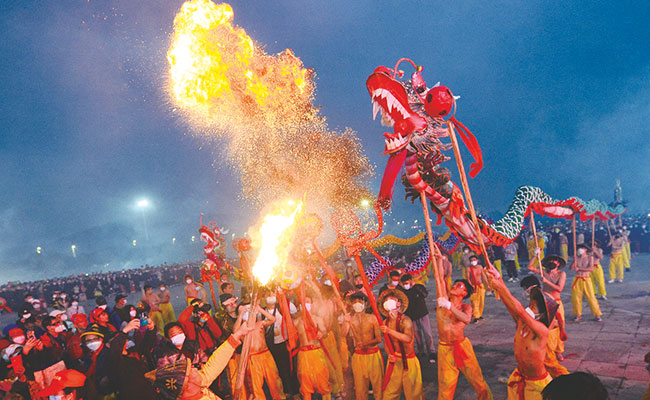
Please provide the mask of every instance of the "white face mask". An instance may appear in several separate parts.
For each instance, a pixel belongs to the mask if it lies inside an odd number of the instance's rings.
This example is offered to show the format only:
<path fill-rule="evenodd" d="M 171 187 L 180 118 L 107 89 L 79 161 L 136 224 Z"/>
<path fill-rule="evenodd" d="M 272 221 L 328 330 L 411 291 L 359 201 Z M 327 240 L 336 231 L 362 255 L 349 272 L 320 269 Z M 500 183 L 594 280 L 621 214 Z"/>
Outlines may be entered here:
<path fill-rule="evenodd" d="M 66 328 L 62 325 L 57 325 L 54 330 L 56 333 L 60 333 L 64 331 L 65 329 Z"/>
<path fill-rule="evenodd" d="M 305 306 L 306 310 L 310 312 L 311 310 L 312 304 L 310 303 L 306 303 Z"/>
<path fill-rule="evenodd" d="M 397 286 L 399 284 L 399 280 L 391 280 L 391 285 L 393 286 Z"/>
<path fill-rule="evenodd" d="M 25 343 L 25 336 L 17 336 L 13 338 L 13 342 L 17 344 L 22 345 Z"/>
<path fill-rule="evenodd" d="M 137 314 L 136 310 L 131 310 L 129 313 L 130 316 L 134 318 L 134 316 L 135 318 Z"/>
<path fill-rule="evenodd" d="M 102 345 L 102 341 L 100 340 L 96 340 L 98 341 L 94 341 L 86 343 L 86 347 L 91 351 L 94 352 L 98 350 L 101 346 Z"/>
<path fill-rule="evenodd" d="M 160 289 L 160 291 L 165 291 L 166 289 L 166 287 L 165 286 L 161 286 Z"/>
<path fill-rule="evenodd" d="M 396 300 L 392 299 L 387 299 L 383 304 L 385 310 L 389 311 L 389 312 L 394 310 L 397 308 L 397 304 Z"/>
<path fill-rule="evenodd" d="M 97 307 L 100 308 L 104 310 L 108 307 L 107 306 L 105 303 L 104 305 L 101 305 Z"/>
<path fill-rule="evenodd" d="M 34 303 L 33 305 L 34 309 L 38 310 L 39 309 L 41 308 L 40 303 Z"/>
<path fill-rule="evenodd" d="M 365 306 L 363 303 L 357 302 L 352 305 L 354 311 L 358 313 L 363 312 L 365 308 Z"/>
<path fill-rule="evenodd" d="M 22 318 L 26 320 L 30 318 L 31 317 L 31 313 L 25 313 L 27 314 L 23 314 L 22 317 Z"/>
<path fill-rule="evenodd" d="M 188 285 L 192 283 L 192 280 L 191 279 L 187 279 L 186 281 L 186 285 L 187 283 Z"/>
<path fill-rule="evenodd" d="M 272 305 L 276 304 L 276 297 L 274 296 L 268 296 L 270 297 L 266 297 L 266 301 L 268 305 Z"/>
<path fill-rule="evenodd" d="M 184 342 L 186 338 L 185 334 L 182 333 L 175 336 L 174 336 L 170 339 L 173 344 L 178 347 L 183 345 Z"/>
<path fill-rule="evenodd" d="M 405 290 L 409 290 L 411 288 L 411 284 L 404 284 L 403 287 Z"/>
<path fill-rule="evenodd" d="M 245 321 L 247 321 L 249 316 L 249 311 L 246 311 L 242 316 L 242 320 Z"/>
<path fill-rule="evenodd" d="M 579 249 L 578 252 L 579 255 L 584 255 L 586 251 L 585 249 Z"/>
<path fill-rule="evenodd" d="M 324 284 L 328 286 L 332 286 L 332 284 L 330 280 L 327 280 L 323 282 Z"/>
<path fill-rule="evenodd" d="M 478 264 L 478 261 L 474 260 L 472 262 L 471 260 L 471 265 L 475 266 L 476 265 Z"/>
<path fill-rule="evenodd" d="M 290 314 L 294 314 L 297 313 L 297 308 L 294 304 L 290 302 L 289 304 Z"/>

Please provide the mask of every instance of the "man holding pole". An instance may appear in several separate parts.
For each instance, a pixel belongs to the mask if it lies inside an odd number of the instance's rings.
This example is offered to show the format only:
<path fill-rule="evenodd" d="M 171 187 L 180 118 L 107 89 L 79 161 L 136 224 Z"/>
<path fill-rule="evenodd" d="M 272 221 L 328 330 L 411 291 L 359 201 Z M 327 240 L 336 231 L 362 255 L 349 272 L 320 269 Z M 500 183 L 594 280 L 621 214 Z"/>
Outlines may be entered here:
<path fill-rule="evenodd" d="M 609 270 L 609 279 L 608 283 L 612 283 L 617 282 L 621 283 L 623 281 L 624 273 L 624 256 L 623 251 L 625 244 L 625 240 L 623 236 L 620 232 L 616 232 L 612 238 L 610 235 L 610 242 L 609 244 L 612 248 L 610 259 Z"/>
<path fill-rule="evenodd" d="M 440 341 L 438 347 L 438 400 L 453 399 L 460 371 L 464 374 L 469 383 L 473 386 L 477 393 L 477 399 L 482 400 L 493 399 L 492 394 L 483 377 L 481 369 L 478 363 L 471 343 L 468 338 L 464 336 L 464 328 L 471 321 L 472 307 L 461 302 L 473 294 L 473 289 L 470 283 L 464 279 L 458 279 L 449 291 L 449 297 L 440 297 L 437 301 L 437 324 Z"/>
<path fill-rule="evenodd" d="M 390 289 L 383 292 L 378 300 L 380 312 L 387 317 L 385 324 L 380 326 L 380 330 L 387 335 L 395 351 L 394 355 L 389 355 L 389 360 L 394 366 L 390 379 L 383 393 L 383 400 L 399 400 L 403 392 L 405 400 L 423 400 L 423 394 L 421 370 L 419 361 L 415 354 L 414 347 L 414 333 L 413 324 L 410 318 L 403 314 L 408 306 L 408 298 L 401 290 Z"/>
<path fill-rule="evenodd" d="M 594 268 L 590 274 L 595 291 L 596 295 L 603 300 L 607 300 L 605 282 L 603 269 L 601 263 L 603 257 L 603 253 L 598 240 L 594 240 L 592 248 L 592 252 L 594 260 Z"/>
<path fill-rule="evenodd" d="M 499 295 L 510 314 L 517 324 L 514 342 L 514 354 L 518 364 L 508 381 L 508 400 L 542 400 L 541 391 L 552 379 L 546 370 L 544 364 L 549 327 L 555 316 L 557 305 L 549 296 L 545 296 L 538 287 L 531 288 L 531 298 L 529 307 L 525 308 L 509 291 L 495 267 L 488 267 L 487 273 L 491 280 L 492 287 Z"/>
<path fill-rule="evenodd" d="M 571 295 L 573 312 L 575 316 L 574 321 L 581 322 L 582 306 L 582 297 L 585 296 L 592 312 L 598 322 L 602 321 L 602 313 L 594 293 L 593 286 L 590 276 L 590 274 L 594 267 L 594 263 L 590 248 L 584 244 L 577 245 L 577 256 L 571 268 L 577 271 L 573 281 Z"/>
<path fill-rule="evenodd" d="M 300 384 L 300 392 L 304 400 L 310 400 L 313 393 L 321 393 L 323 400 L 331 400 L 331 389 L 329 371 L 326 359 L 326 355 L 321 347 L 320 343 L 326 332 L 326 328 L 322 319 L 316 315 L 311 313 L 312 303 L 310 297 L 305 297 L 304 306 L 301 310 L 294 318 L 294 323 L 298 332 L 299 346 L 297 360 L 297 370 L 298 380 Z"/>
<path fill-rule="evenodd" d="M 482 319 L 486 291 L 483 282 L 482 272 L 484 267 L 479 264 L 477 255 L 472 255 L 470 258 L 470 264 L 467 270 L 467 274 L 468 280 L 474 289 L 473 293 L 471 294 L 470 299 L 472 310 L 472 322 L 476 324 Z"/>

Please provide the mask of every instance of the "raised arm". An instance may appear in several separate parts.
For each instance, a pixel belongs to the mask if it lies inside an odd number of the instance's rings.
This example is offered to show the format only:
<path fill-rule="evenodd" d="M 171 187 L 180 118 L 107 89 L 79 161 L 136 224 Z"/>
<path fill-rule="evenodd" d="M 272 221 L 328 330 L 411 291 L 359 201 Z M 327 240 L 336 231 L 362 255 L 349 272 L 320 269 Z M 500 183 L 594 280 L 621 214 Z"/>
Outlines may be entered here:
<path fill-rule="evenodd" d="M 405 343 L 411 342 L 413 336 L 412 332 L 412 321 L 408 318 L 402 318 L 402 325 L 404 332 L 400 332 L 397 330 L 389 328 L 387 324 L 380 326 L 380 330 L 384 333 L 386 333 L 391 336 L 395 339 Z"/>
<path fill-rule="evenodd" d="M 486 270 L 492 281 L 492 286 L 494 290 L 498 292 L 503 303 L 515 321 L 516 322 L 520 320 L 531 328 L 535 334 L 542 336 L 548 332 L 548 330 L 546 326 L 529 315 L 521 304 L 510 292 L 506 286 L 497 270 L 493 266 L 489 266 Z"/>

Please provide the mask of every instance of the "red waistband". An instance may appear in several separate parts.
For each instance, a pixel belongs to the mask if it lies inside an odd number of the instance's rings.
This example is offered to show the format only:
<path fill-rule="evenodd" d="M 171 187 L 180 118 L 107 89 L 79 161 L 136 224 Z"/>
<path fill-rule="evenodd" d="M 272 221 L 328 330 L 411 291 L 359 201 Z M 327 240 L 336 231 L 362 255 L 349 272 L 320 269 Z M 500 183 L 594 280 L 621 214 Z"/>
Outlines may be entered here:
<path fill-rule="evenodd" d="M 304 345 L 306 346 L 302 346 L 297 350 L 300 351 L 311 351 L 321 349 L 321 347 L 316 345 Z"/>
<path fill-rule="evenodd" d="M 443 341 L 439 341 L 439 344 L 443 346 L 455 346 L 463 342 L 466 338 L 464 336 L 464 338 L 459 340 L 448 342 Z"/>
<path fill-rule="evenodd" d="M 370 348 L 360 349 L 355 349 L 354 354 L 365 355 L 373 354 L 379 352 L 379 348 L 377 347 L 368 347 Z"/>
<path fill-rule="evenodd" d="M 409 355 L 406 357 L 407 359 L 416 358 L 416 356 L 414 352 L 413 354 Z M 397 352 L 396 353 L 395 351 L 394 356 L 398 358 L 401 357 L 401 353 Z"/>
<path fill-rule="evenodd" d="M 269 352 L 268 348 L 254 353 L 251 353 L 250 356 L 254 356 L 259 355 L 264 353 Z"/>

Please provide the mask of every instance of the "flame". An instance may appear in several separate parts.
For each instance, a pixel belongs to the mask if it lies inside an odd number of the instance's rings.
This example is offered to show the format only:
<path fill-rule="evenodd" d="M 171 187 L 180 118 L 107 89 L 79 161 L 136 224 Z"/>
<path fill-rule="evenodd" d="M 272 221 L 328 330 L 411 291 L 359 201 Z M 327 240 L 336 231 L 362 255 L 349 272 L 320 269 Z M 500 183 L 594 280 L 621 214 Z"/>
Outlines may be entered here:
<path fill-rule="evenodd" d="M 171 89 L 175 100 L 180 104 L 201 113 L 219 111 L 224 118 L 231 119 L 233 123 L 240 123 L 247 119 L 247 114 L 258 115 L 271 120 L 290 117 L 290 109 L 286 105 L 287 99 L 292 99 L 309 107 L 313 92 L 313 85 L 310 70 L 303 68 L 301 60 L 288 49 L 276 56 L 270 56 L 257 46 L 243 29 L 232 24 L 234 14 L 230 4 L 216 4 L 208 0 L 192 0 L 184 3 L 174 20 L 174 34 L 168 54 L 170 67 Z M 247 104 L 247 109 L 242 109 L 241 104 Z"/>
<path fill-rule="evenodd" d="M 287 204 L 288 208 L 279 209 L 265 216 L 260 230 L 260 234 L 262 239 L 261 248 L 252 270 L 253 274 L 260 284 L 265 285 L 279 272 L 281 267 L 285 264 L 289 254 L 291 237 L 290 233 L 294 227 L 296 216 L 302 211 L 303 202 L 296 203 L 290 200 Z"/>
<path fill-rule="evenodd" d="M 184 3 L 174 19 L 174 29 L 168 50 L 170 99 L 194 129 L 195 134 L 214 142 L 219 150 L 225 150 L 226 159 L 240 170 L 243 198 L 263 204 L 269 198 L 294 198 L 305 195 L 310 204 L 318 202 L 320 207 L 343 204 L 356 204 L 361 198 L 370 196 L 363 183 L 364 178 L 370 177 L 372 168 L 362 151 L 360 142 L 353 131 L 329 132 L 324 118 L 313 104 L 315 88 L 315 74 L 289 49 L 271 56 L 241 28 L 233 24 L 234 12 L 229 4 L 216 4 L 208 0 L 191 0 Z"/>

